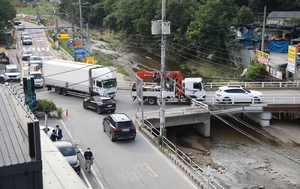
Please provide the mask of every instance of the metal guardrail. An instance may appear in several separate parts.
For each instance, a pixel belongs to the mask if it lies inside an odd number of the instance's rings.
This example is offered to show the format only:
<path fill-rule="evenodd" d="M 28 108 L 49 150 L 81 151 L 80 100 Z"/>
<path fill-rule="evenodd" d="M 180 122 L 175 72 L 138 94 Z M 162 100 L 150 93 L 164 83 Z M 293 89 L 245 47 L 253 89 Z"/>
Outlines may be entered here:
<path fill-rule="evenodd" d="M 206 183 L 208 188 L 219 189 L 224 189 L 217 181 L 210 177 L 210 175 L 204 171 L 201 167 L 190 158 L 175 145 L 165 137 L 163 135 L 162 140 L 162 146 L 165 147 L 173 152 L 179 159 L 181 161 L 186 165 L 198 176 Z M 160 133 L 160 131 L 154 127 L 153 126 L 147 119 L 144 119 L 144 126 L 146 129 L 148 131 L 157 138 L 159 137 Z"/>
<path fill-rule="evenodd" d="M 229 86 L 227 85 L 236 86 L 241 86 L 247 88 L 264 88 L 268 89 L 268 88 L 272 89 L 277 88 L 285 88 L 283 89 L 290 88 L 295 89 L 300 89 L 300 83 L 298 82 L 214 82 L 210 83 L 206 83 L 205 86 L 207 90 L 210 89 L 215 89 L 222 86 Z"/>
<path fill-rule="evenodd" d="M 271 104 L 300 104 L 300 97 L 264 97 L 263 100 L 263 102 L 258 102 L 253 99 L 251 103 L 235 103 L 234 99 L 231 99 L 231 101 L 224 102 L 220 102 L 218 101 L 214 98 L 206 98 L 205 101 L 194 101 L 195 106 L 203 106 L 203 104 L 208 105 L 212 105 L 229 104 L 227 105 L 234 104 L 238 104 L 245 105 L 254 104 L 258 106 L 262 105 Z"/>
<path fill-rule="evenodd" d="M 285 89 L 289 88 L 292 89 L 300 89 L 300 83 L 298 82 L 213 82 L 211 83 L 206 83 L 205 86 L 206 90 L 210 90 L 217 89 L 218 87 L 231 85 L 232 86 L 241 86 L 247 88 L 251 88 L 270 89 Z M 118 81 L 118 86 L 121 90 L 122 89 L 130 90 L 132 86 L 135 82 L 131 81 Z"/>

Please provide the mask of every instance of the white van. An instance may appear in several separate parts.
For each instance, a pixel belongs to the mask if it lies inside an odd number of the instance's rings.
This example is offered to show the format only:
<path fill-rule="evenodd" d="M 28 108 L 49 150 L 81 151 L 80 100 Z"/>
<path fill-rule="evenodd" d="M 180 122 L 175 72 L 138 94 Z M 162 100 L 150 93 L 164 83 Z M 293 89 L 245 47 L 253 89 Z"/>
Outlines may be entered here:
<path fill-rule="evenodd" d="M 20 81 L 20 79 L 21 75 L 20 70 L 19 70 L 17 65 L 6 65 L 4 72 L 4 75 L 7 81 Z"/>

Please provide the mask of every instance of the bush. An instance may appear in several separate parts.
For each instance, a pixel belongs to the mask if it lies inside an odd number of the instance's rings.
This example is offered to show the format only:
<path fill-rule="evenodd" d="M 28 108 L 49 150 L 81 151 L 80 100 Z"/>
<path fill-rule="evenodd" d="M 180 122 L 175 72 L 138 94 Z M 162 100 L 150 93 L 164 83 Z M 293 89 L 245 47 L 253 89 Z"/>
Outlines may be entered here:
<path fill-rule="evenodd" d="M 33 107 L 34 112 L 43 112 L 47 114 L 48 114 L 52 111 L 57 109 L 56 105 L 54 104 L 52 100 L 42 99 L 38 99 L 36 102 L 36 103 Z"/>
<path fill-rule="evenodd" d="M 59 107 L 56 109 L 58 116 L 58 118 L 62 118 L 62 113 L 63 111 L 61 107 Z"/>

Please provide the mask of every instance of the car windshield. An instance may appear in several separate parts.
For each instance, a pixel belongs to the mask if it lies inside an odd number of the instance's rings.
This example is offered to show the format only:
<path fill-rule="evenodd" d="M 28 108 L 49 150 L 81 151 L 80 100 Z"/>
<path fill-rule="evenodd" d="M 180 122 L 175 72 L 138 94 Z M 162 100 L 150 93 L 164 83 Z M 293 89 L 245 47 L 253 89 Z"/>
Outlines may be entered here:
<path fill-rule="evenodd" d="M 113 79 L 104 80 L 102 81 L 103 83 L 103 88 L 107 88 L 116 87 L 117 86 L 117 82 L 115 78 Z"/>
<path fill-rule="evenodd" d="M 42 75 L 40 74 L 32 74 L 30 75 L 34 77 L 34 79 L 41 79 L 42 77 Z"/>
<path fill-rule="evenodd" d="M 133 122 L 131 121 L 125 121 L 123 122 L 116 122 L 116 127 L 121 129 L 124 128 L 131 128 L 133 126 Z"/>
<path fill-rule="evenodd" d="M 61 152 L 63 156 L 72 156 L 76 155 L 76 152 L 73 146 L 60 146 L 62 147 L 58 147 L 59 151 Z"/>
<path fill-rule="evenodd" d="M 18 72 L 18 69 L 16 68 L 8 68 L 7 71 L 9 73 L 13 73 Z"/>
<path fill-rule="evenodd" d="M 39 57 L 31 57 L 30 60 L 41 60 L 41 58 Z"/>
<path fill-rule="evenodd" d="M 32 54 L 32 52 L 30 51 L 24 51 L 24 54 Z"/>

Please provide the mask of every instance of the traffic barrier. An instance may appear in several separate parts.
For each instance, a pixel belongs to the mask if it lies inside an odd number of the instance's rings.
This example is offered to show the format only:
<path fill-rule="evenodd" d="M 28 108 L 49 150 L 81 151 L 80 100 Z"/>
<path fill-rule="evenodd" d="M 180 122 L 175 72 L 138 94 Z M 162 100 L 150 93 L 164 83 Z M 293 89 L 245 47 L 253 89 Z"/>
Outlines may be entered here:
<path fill-rule="evenodd" d="M 65 116 L 68 117 L 68 107 L 66 110 Z"/>

